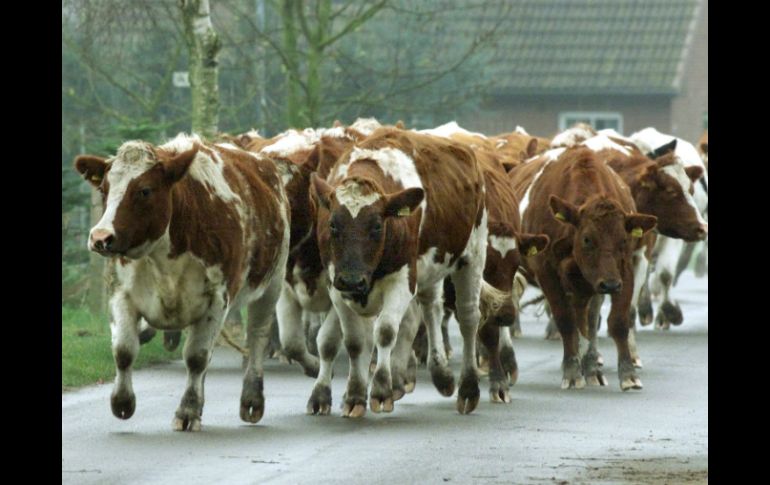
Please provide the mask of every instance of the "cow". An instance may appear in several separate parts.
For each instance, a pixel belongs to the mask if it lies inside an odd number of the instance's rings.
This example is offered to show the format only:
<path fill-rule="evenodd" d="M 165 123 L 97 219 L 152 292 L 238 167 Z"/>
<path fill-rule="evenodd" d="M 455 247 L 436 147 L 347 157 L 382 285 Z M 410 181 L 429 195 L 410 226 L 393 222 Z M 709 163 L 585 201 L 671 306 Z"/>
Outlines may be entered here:
<path fill-rule="evenodd" d="M 463 339 L 463 364 L 456 407 L 461 414 L 471 413 L 476 407 L 480 397 L 475 354 L 476 334 L 480 316 L 479 307 L 488 233 L 483 176 L 471 150 L 464 145 L 445 139 L 384 126 L 352 147 L 337 162 L 326 181 L 314 174 L 312 192 L 316 210 L 317 237 L 324 267 L 328 270 L 330 295 L 340 320 L 343 340 L 350 358 L 350 370 L 342 415 L 346 417 L 361 417 L 366 413 L 368 370 L 372 339 L 377 345 L 377 364 L 372 383 L 369 402 L 372 412 L 392 412 L 394 407 L 390 365 L 391 353 L 402 321 L 415 294 L 427 326 L 430 350 L 429 367 L 434 385 L 444 396 L 452 396 L 455 386 L 454 377 L 438 341 L 441 305 L 440 298 L 443 279 L 451 275 L 456 291 L 456 313 Z M 330 378 L 319 376 L 307 407 L 315 414 L 328 414 L 331 402 Z M 322 349 L 326 345 L 325 321 L 319 334 L 318 346 Z"/>
<path fill-rule="evenodd" d="M 116 268 L 118 284 L 110 300 L 112 347 L 117 373 L 110 404 L 115 417 L 128 420 L 135 412 L 136 400 L 132 385 L 131 368 L 139 350 L 139 321 L 142 317 L 154 328 L 165 330 L 190 330 L 183 352 L 188 375 L 187 387 L 171 424 L 175 431 L 200 431 L 204 397 L 204 380 L 215 340 L 230 312 L 248 304 L 247 337 L 249 352 L 240 401 L 240 419 L 256 424 L 264 414 L 263 375 L 262 362 L 272 320 L 271 315 L 279 296 L 289 250 L 290 226 L 288 201 L 274 162 L 262 157 L 257 157 L 229 144 L 215 145 L 202 141 L 198 136 L 181 134 L 159 147 L 143 141 L 126 141 L 110 159 L 86 155 L 75 158 L 75 169 L 104 195 L 105 212 L 89 234 L 88 249 L 102 256 L 119 259 Z"/>
<path fill-rule="evenodd" d="M 662 302 L 655 318 L 656 328 L 667 329 L 672 325 L 680 325 L 683 321 L 683 316 L 678 303 L 670 297 L 670 291 L 674 283 L 678 265 L 686 242 L 662 236 L 658 239 L 654 250 L 656 262 L 655 267 L 650 279 L 650 288 L 653 293 L 662 293 Z M 652 154 L 676 140 L 674 154 L 680 164 L 690 171 L 692 167 L 699 167 L 704 174 L 695 183 L 682 177 L 681 182 L 692 194 L 692 202 L 699 211 L 703 222 L 707 222 L 708 196 L 708 177 L 702 160 L 696 148 L 690 143 L 682 139 L 660 132 L 653 128 L 646 128 L 631 135 L 630 139 L 645 153 Z M 642 325 L 649 325 L 653 320 L 650 292 L 645 290 L 640 297 L 639 318 Z M 693 244 L 706 246 L 705 241 Z"/>
<path fill-rule="evenodd" d="M 345 150 L 354 143 L 354 139 L 343 126 L 328 129 L 289 130 L 271 139 L 269 143 L 250 144 L 246 148 L 268 156 L 277 163 L 291 207 L 291 242 L 285 280 L 276 310 L 281 346 L 286 356 L 300 364 L 305 374 L 317 378 L 319 370 L 319 359 L 308 350 L 305 322 L 314 318 L 323 320 L 332 308 L 325 283 L 327 276 L 320 259 L 309 196 L 310 178 L 314 172 L 326 178 L 331 167 Z"/>
<path fill-rule="evenodd" d="M 549 240 L 545 235 L 524 234 L 520 230 L 520 217 L 516 198 L 508 183 L 504 169 L 489 147 L 487 139 L 482 134 L 468 132 L 453 122 L 436 129 L 422 131 L 462 142 L 471 141 L 470 147 L 474 153 L 484 176 L 485 202 L 488 212 L 488 223 L 489 231 L 486 262 L 483 277 L 485 283 L 491 288 L 486 289 L 490 297 L 482 299 L 482 303 L 494 302 L 493 309 L 484 304 L 481 309 L 482 319 L 479 323 L 479 340 L 486 349 L 489 363 L 490 401 L 498 403 L 510 403 L 509 382 L 514 385 L 518 376 L 518 368 L 511 340 L 501 333 L 508 333 L 508 329 L 501 329 L 513 325 L 518 315 L 518 306 L 521 292 L 514 292 L 514 281 L 522 256 L 532 255 L 546 248 Z M 446 278 L 444 282 L 444 323 L 454 310 L 455 290 L 450 279 Z"/>
<path fill-rule="evenodd" d="M 562 388 L 583 388 L 585 384 L 598 385 L 607 383 L 599 367 L 598 352 L 587 351 L 581 358 L 579 354 L 579 334 L 589 339 L 589 305 L 596 295 L 610 294 L 613 302 L 607 324 L 618 351 L 618 376 L 622 390 L 641 389 L 642 385 L 633 365 L 628 340 L 630 325 L 629 313 L 634 284 L 632 257 L 638 239 L 655 227 L 656 217 L 635 212 L 635 205 L 628 188 L 610 168 L 588 146 L 554 148 L 533 161 L 509 173 L 512 185 L 521 201 L 522 231 L 548 234 L 551 242 L 548 249 L 523 262 L 535 277 L 549 304 L 562 338 L 564 354 Z"/>

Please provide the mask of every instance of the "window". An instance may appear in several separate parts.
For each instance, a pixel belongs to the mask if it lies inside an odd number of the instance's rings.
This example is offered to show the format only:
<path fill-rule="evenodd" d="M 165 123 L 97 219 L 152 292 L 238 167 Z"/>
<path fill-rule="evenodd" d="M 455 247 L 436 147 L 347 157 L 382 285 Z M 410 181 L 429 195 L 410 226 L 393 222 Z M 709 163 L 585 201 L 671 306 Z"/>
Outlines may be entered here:
<path fill-rule="evenodd" d="M 559 116 L 559 130 L 563 131 L 577 123 L 582 122 L 591 125 L 595 130 L 612 129 L 622 134 L 623 132 L 623 123 L 622 114 L 615 112 L 562 112 Z"/>

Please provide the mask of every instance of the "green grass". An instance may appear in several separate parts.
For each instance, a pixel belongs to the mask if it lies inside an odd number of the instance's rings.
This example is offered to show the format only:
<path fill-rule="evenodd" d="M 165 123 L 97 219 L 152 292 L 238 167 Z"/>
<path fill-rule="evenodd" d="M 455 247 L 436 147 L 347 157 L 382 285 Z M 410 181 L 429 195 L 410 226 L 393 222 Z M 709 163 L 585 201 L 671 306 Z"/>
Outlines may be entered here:
<path fill-rule="evenodd" d="M 109 321 L 106 316 L 93 314 L 85 309 L 62 306 L 62 390 L 100 382 L 111 382 L 115 375 L 115 366 L 112 355 Z M 174 352 L 167 352 L 162 345 L 163 338 L 160 330 L 151 341 L 141 346 L 138 357 L 134 364 L 134 369 L 181 358 L 182 342 Z"/>

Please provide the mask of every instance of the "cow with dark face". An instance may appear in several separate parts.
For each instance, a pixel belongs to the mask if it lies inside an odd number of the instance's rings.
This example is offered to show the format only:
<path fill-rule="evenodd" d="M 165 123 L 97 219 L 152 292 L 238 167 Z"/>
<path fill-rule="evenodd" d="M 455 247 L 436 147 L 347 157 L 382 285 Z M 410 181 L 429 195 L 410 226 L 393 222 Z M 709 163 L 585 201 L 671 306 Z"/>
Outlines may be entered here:
<path fill-rule="evenodd" d="M 641 389 L 642 385 L 634 369 L 629 348 L 628 336 L 630 327 L 629 312 L 634 286 L 632 256 L 638 239 L 655 226 L 655 217 L 636 213 L 634 202 L 628 188 L 610 168 L 588 146 L 551 150 L 535 161 L 530 170 L 515 170 L 511 172 L 513 186 L 520 188 L 517 194 L 522 200 L 522 229 L 527 232 L 548 234 L 552 243 L 547 250 L 525 261 L 525 265 L 533 272 L 549 304 L 562 338 L 564 349 L 562 388 L 582 388 L 586 382 L 597 385 L 604 383 L 595 352 L 588 352 L 581 358 L 579 354 L 579 335 L 589 339 L 588 313 L 590 300 L 596 295 L 611 294 L 612 305 L 608 321 L 609 332 L 615 341 L 618 352 L 618 371 L 621 389 Z"/>
<path fill-rule="evenodd" d="M 475 358 L 475 339 L 480 316 L 479 303 L 486 252 L 487 214 L 484 204 L 483 177 L 472 152 L 463 145 L 443 139 L 392 128 L 381 128 L 347 152 L 335 165 L 327 181 L 313 177 L 313 192 L 317 210 L 318 241 L 322 260 L 329 273 L 331 299 L 341 321 L 343 339 L 350 357 L 351 366 L 342 416 L 359 417 L 365 413 L 369 361 L 373 338 L 377 346 L 377 363 L 370 396 L 370 408 L 375 412 L 394 410 L 390 358 L 400 325 L 415 294 L 428 327 L 430 352 L 429 365 L 434 383 L 442 394 L 449 396 L 454 393 L 454 379 L 439 339 L 441 306 L 440 297 L 444 277 L 451 276 L 457 291 L 457 315 L 464 341 L 463 366 L 457 404 L 459 413 L 471 413 L 480 399 Z M 330 407 L 312 401 L 317 396 L 330 394 L 328 383 L 318 380 L 308 407 L 323 414 Z M 325 346 L 319 333 L 319 347 Z"/>
<path fill-rule="evenodd" d="M 153 328 L 178 331 L 186 328 L 190 331 L 183 353 L 188 372 L 187 388 L 172 422 L 174 430 L 199 431 L 204 400 L 203 385 L 213 346 L 228 313 L 247 303 L 249 309 L 248 336 L 249 353 L 239 412 L 244 421 L 255 423 L 263 416 L 264 408 L 262 360 L 272 321 L 271 315 L 279 295 L 289 249 L 289 206 L 275 164 L 270 160 L 247 153 L 234 146 L 210 145 L 193 136 L 181 135 L 159 147 L 140 141 L 125 142 L 111 159 L 80 155 L 75 161 L 75 168 L 104 195 L 105 214 L 91 231 L 88 244 L 90 250 L 108 258 L 118 258 L 117 270 L 118 284 L 110 302 L 111 312 L 112 347 L 117 373 L 111 404 L 113 414 L 122 419 L 129 419 L 135 411 L 135 395 L 132 388 L 131 369 L 139 348 L 139 321 L 143 317 Z"/>

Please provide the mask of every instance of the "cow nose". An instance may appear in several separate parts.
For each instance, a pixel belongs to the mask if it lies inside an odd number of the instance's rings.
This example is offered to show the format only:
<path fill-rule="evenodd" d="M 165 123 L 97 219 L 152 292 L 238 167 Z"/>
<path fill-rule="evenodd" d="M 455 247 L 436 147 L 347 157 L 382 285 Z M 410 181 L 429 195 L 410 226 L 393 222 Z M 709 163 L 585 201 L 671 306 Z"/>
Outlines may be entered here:
<path fill-rule="evenodd" d="M 604 280 L 598 283 L 598 289 L 599 293 L 615 293 L 619 291 L 622 287 L 622 283 L 618 280 Z"/>
<path fill-rule="evenodd" d="M 366 291 L 368 287 L 365 276 L 361 274 L 339 274 L 335 280 L 334 286 L 340 291 L 361 293 Z"/>
<path fill-rule="evenodd" d="M 99 251 L 109 251 L 115 239 L 113 234 L 109 231 L 101 229 L 97 229 L 92 232 L 90 236 L 93 248 Z"/>

